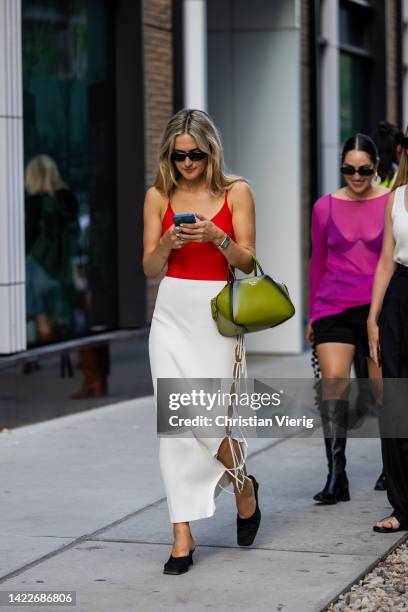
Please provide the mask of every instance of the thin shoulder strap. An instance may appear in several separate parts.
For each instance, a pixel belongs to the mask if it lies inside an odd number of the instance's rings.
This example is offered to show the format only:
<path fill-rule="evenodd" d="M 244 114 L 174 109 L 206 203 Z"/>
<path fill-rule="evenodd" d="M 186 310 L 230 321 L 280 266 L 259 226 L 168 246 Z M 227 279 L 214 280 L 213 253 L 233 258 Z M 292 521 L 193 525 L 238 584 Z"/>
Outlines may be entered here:
<path fill-rule="evenodd" d="M 401 205 L 401 211 L 402 209 L 405 214 L 405 196 L 407 189 L 407 185 L 404 185 L 400 187 L 401 191 L 401 202 L 400 207 Z"/>
<path fill-rule="evenodd" d="M 393 214 L 400 213 L 403 209 L 404 205 L 405 193 L 405 185 L 401 186 L 396 189 L 392 211 Z"/>

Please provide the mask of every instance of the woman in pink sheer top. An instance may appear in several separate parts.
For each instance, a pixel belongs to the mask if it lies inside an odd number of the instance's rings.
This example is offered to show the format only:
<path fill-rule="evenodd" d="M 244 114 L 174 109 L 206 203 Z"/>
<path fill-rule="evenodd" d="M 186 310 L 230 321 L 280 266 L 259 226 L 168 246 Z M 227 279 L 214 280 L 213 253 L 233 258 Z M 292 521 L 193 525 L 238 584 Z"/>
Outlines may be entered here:
<path fill-rule="evenodd" d="M 324 427 L 325 445 L 329 472 L 325 487 L 313 498 L 323 504 L 332 504 L 350 499 L 348 481 L 345 469 L 346 461 L 345 453 L 348 418 L 348 381 L 356 350 L 362 350 L 368 359 L 369 378 L 381 378 L 381 371 L 369 357 L 367 333 L 367 324 L 374 274 L 381 250 L 384 222 L 384 212 L 389 193 L 388 189 L 374 184 L 373 179 L 377 172 L 379 160 L 375 144 L 367 135 L 358 134 L 345 142 L 341 158 L 341 170 L 346 186 L 320 198 L 314 205 L 312 215 L 312 252 L 309 274 L 309 321 L 306 333 L 307 339 L 315 344 L 323 381 L 337 378 L 337 383 L 323 386 L 323 394 L 320 408 Z"/>

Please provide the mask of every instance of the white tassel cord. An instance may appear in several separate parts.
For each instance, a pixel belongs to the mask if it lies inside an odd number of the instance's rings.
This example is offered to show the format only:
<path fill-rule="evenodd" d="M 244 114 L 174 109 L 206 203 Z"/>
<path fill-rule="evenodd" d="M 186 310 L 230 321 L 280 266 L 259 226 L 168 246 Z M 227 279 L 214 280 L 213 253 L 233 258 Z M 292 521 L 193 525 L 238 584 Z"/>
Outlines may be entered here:
<path fill-rule="evenodd" d="M 232 436 L 232 426 L 226 426 L 226 434 L 233 462 L 233 468 L 226 468 L 226 472 L 230 475 L 238 492 L 242 492 L 247 478 L 245 474 L 245 465 L 247 454 L 248 444 L 241 427 L 237 427 L 239 434 L 240 440 L 238 444 L 239 452 L 237 453 Z M 230 391 L 232 398 L 238 397 L 241 392 L 241 385 L 243 384 L 246 390 L 247 369 L 245 344 L 243 335 L 238 335 L 235 350 L 235 361 L 233 369 L 233 380 Z M 238 416 L 236 403 L 234 398 L 228 407 L 228 416 L 233 418 Z M 224 488 L 220 485 L 223 490 L 230 494 L 236 494 Z"/>

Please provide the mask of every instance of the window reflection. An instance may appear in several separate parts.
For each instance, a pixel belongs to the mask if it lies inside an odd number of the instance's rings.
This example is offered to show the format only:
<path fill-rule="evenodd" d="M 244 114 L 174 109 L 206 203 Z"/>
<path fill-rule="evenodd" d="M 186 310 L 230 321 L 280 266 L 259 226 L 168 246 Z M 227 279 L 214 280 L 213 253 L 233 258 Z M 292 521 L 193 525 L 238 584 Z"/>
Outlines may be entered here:
<path fill-rule="evenodd" d="M 69 330 L 74 327 L 76 292 L 87 285 L 84 269 L 80 267 L 79 249 L 80 241 L 79 206 L 75 196 L 61 177 L 57 164 L 52 158 L 46 155 L 38 155 L 27 163 L 25 182 L 27 194 L 25 216 L 26 224 L 26 247 L 27 317 L 31 324 L 29 333 L 40 342 L 48 342 L 66 336 Z"/>
<path fill-rule="evenodd" d="M 116 328 L 116 267 L 114 122 L 112 4 L 106 0 L 22 0 L 23 29 L 24 143 L 26 175 L 26 254 L 28 344 L 35 345 L 79 336 L 95 331 Z"/>

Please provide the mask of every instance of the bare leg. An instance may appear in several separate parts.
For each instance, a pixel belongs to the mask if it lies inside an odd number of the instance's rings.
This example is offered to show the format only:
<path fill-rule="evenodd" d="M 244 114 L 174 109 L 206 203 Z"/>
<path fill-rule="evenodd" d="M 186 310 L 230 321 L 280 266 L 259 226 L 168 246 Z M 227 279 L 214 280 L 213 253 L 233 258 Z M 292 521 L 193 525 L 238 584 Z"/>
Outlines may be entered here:
<path fill-rule="evenodd" d="M 174 544 L 173 542 L 172 553 L 173 557 L 181 557 L 189 555 L 190 551 L 194 550 L 196 545 L 190 530 L 190 526 L 188 522 L 183 522 L 181 523 L 174 523 L 173 526 Z"/>
<path fill-rule="evenodd" d="M 231 476 L 230 478 L 234 485 L 234 491 L 236 499 L 236 504 L 238 513 L 241 518 L 248 518 L 252 516 L 256 509 L 256 502 L 253 484 L 251 479 L 246 478 L 244 484 L 242 491 L 238 491 L 234 481 Z M 228 438 L 224 438 L 218 450 L 217 459 L 229 469 L 234 468 L 234 463 Z M 234 448 L 237 457 L 241 457 L 241 448 L 239 442 L 232 440 Z"/>
<path fill-rule="evenodd" d="M 343 399 L 347 396 L 348 390 L 348 381 L 350 377 L 351 366 L 354 358 L 355 346 L 350 344 L 340 343 L 334 343 L 330 342 L 317 345 L 316 350 L 323 380 L 324 379 L 338 380 L 338 383 L 328 384 L 326 390 L 326 396 L 322 399 Z M 325 387 L 323 384 L 323 393 L 325 393 Z"/>

